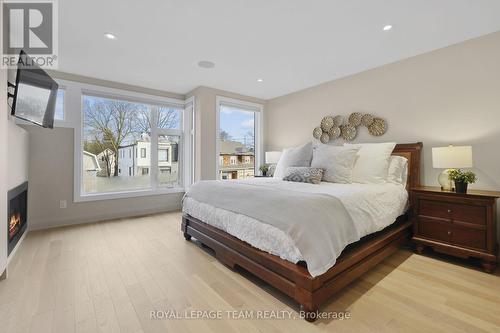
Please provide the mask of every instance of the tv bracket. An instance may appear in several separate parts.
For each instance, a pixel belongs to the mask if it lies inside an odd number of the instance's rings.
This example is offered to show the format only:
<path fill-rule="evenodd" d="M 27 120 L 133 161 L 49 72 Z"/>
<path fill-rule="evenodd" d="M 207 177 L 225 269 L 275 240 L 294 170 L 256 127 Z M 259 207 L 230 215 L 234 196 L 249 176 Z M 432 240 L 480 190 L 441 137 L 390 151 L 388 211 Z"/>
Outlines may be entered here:
<path fill-rule="evenodd" d="M 6 82 L 8 83 L 8 87 L 12 88 L 16 88 L 16 85 L 10 82 Z M 15 95 L 13 93 L 7 92 L 8 98 L 14 98 Z"/>

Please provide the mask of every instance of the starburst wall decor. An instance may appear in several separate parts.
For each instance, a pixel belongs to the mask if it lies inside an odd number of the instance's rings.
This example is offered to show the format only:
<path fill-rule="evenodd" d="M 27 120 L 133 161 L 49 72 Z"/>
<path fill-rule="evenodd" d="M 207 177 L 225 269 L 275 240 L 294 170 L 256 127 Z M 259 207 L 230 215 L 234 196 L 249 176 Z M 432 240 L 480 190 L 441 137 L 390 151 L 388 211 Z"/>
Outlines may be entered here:
<path fill-rule="evenodd" d="M 357 137 L 358 129 L 361 125 L 367 128 L 369 133 L 374 136 L 382 136 L 387 130 L 387 124 L 384 119 L 368 114 L 363 114 L 358 112 L 354 112 L 347 117 L 347 122 L 345 122 L 344 116 L 336 115 L 338 116 L 325 116 L 321 121 L 320 126 L 313 129 L 313 137 L 325 144 L 340 137 L 346 141 L 352 141 Z"/>

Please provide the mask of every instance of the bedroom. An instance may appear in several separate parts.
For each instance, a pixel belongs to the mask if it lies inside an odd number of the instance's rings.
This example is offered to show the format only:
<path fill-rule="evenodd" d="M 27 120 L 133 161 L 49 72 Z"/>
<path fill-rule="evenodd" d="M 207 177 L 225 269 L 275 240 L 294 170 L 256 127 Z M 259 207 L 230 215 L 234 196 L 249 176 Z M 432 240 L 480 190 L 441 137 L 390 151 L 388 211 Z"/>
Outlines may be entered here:
<path fill-rule="evenodd" d="M 220 1 L 211 2 L 183 1 L 118 2 L 114 1 L 52 1 L 52 52 L 57 64 L 40 63 L 46 74 L 58 84 L 53 129 L 32 125 L 18 118 L 22 109 L 11 104 L 23 94 L 16 86 L 18 63 L 0 69 L 1 101 L 0 124 L 0 214 L 8 218 L 0 231 L 0 328 L 1 332 L 220 331 L 495 331 L 499 329 L 498 217 L 500 117 L 500 5 L 495 1 L 320 1 L 314 6 L 304 1 Z M 465 193 L 448 178 L 448 168 L 457 179 L 471 183 Z M 12 12 L 12 2 L 2 1 L 3 18 Z M 27 55 L 47 60 L 35 50 Z M 2 21 L 4 40 L 11 37 Z"/>

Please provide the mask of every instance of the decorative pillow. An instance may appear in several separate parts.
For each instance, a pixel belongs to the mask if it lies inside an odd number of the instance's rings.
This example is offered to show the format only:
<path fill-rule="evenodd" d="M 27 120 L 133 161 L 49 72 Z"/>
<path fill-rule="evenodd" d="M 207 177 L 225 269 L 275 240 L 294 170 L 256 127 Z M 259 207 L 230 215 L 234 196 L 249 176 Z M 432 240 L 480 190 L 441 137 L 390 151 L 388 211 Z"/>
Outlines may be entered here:
<path fill-rule="evenodd" d="M 406 187 L 406 185 L 408 174 L 408 160 L 404 157 L 394 155 L 390 157 L 388 170 L 388 174 L 387 181 L 393 183 L 400 184 Z"/>
<path fill-rule="evenodd" d="M 357 158 L 354 164 L 352 181 L 356 183 L 385 183 L 387 180 L 389 161 L 391 154 L 395 147 L 396 143 L 368 143 L 364 144 L 344 144 L 344 146 L 348 146 L 361 147 L 357 154 Z"/>
<path fill-rule="evenodd" d="M 356 159 L 356 155 L 360 148 L 355 147 L 322 145 L 314 148 L 313 151 L 313 158 L 311 163 L 311 167 L 316 168 L 320 168 L 324 170 L 322 180 L 327 182 L 344 183 L 352 183 L 352 176 L 353 166 Z"/>
<path fill-rule="evenodd" d="M 283 178 L 283 180 L 287 181 L 307 183 L 320 184 L 323 174 L 323 170 L 319 168 L 303 167 L 288 167 Z"/>
<path fill-rule="evenodd" d="M 310 167 L 312 156 L 312 143 L 311 142 L 295 148 L 290 148 L 284 149 L 282 154 L 277 164 L 276 169 L 274 173 L 274 178 L 283 179 L 283 178 L 288 167 Z"/>

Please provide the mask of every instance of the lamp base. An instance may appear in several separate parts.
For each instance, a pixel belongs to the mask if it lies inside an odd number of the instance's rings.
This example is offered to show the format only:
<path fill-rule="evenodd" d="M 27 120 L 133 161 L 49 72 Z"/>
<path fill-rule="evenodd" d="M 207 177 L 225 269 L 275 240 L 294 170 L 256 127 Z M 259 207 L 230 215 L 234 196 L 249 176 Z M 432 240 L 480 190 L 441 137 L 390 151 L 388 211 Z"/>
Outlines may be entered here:
<path fill-rule="evenodd" d="M 447 169 L 443 171 L 442 172 L 438 177 L 438 181 L 441 186 L 441 190 L 446 191 L 452 191 L 454 190 L 452 181 L 449 178 L 449 171 L 454 169 Z"/>

